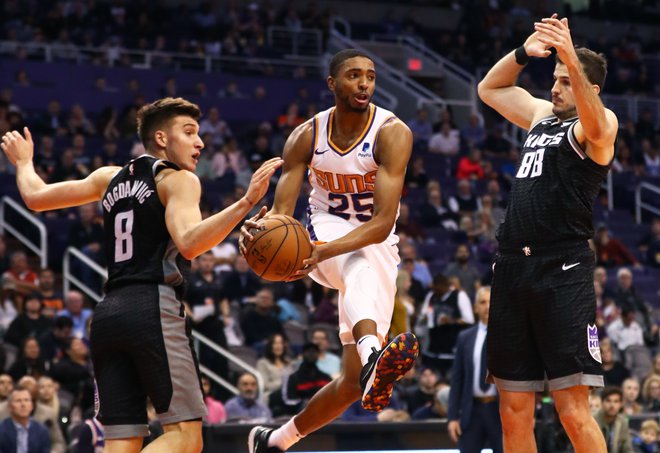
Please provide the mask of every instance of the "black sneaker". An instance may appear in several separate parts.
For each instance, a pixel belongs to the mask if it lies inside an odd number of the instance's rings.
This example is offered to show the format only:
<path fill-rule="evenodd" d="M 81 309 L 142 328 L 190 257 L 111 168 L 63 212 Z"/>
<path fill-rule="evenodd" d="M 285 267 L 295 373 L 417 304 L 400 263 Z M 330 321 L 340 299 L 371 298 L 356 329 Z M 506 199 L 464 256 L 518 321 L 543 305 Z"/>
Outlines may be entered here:
<path fill-rule="evenodd" d="M 255 426 L 250 432 L 248 438 L 248 453 L 285 453 L 276 447 L 268 447 L 268 441 L 270 436 L 274 429 L 261 426 Z"/>
<path fill-rule="evenodd" d="M 361 404 L 363 408 L 370 411 L 379 412 L 389 404 L 394 383 L 400 379 L 412 368 L 419 352 L 419 344 L 415 335 L 411 333 L 401 333 L 380 351 L 373 348 L 367 364 L 363 366 L 360 377 L 360 383 L 363 393 Z"/>

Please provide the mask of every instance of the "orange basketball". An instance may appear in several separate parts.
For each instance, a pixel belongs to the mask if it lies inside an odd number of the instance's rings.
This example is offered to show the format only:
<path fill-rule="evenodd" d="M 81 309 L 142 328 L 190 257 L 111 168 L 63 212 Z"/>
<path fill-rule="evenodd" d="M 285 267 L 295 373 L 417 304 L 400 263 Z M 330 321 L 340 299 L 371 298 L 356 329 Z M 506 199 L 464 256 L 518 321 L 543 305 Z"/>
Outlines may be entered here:
<path fill-rule="evenodd" d="M 292 274 L 303 266 L 302 262 L 310 256 L 312 251 L 309 234 L 300 222 L 290 216 L 278 214 L 274 214 L 263 218 L 265 229 L 255 233 L 253 241 L 247 242 L 246 253 L 246 260 L 251 269 L 262 278 L 272 281 L 282 281 L 288 279 Z"/>

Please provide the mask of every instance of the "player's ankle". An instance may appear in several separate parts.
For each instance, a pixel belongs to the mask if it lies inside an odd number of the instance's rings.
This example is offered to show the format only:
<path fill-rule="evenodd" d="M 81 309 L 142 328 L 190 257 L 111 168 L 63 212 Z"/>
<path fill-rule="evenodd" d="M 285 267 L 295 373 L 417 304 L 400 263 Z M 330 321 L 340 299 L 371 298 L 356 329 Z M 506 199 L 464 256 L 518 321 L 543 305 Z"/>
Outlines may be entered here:
<path fill-rule="evenodd" d="M 368 361 L 370 356 L 373 352 L 373 349 L 379 350 L 382 347 L 376 335 L 366 335 L 357 340 L 356 344 L 358 353 L 360 357 L 362 365 L 365 365 Z"/>

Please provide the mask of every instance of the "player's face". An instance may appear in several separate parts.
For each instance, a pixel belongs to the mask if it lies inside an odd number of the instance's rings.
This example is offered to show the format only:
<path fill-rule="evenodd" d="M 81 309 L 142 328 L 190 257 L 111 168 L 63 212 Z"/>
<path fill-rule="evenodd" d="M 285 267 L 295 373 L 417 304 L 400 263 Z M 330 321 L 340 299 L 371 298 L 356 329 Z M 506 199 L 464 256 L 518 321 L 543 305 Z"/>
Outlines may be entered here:
<path fill-rule="evenodd" d="M 197 121 L 190 117 L 186 116 L 177 116 L 170 121 L 165 131 L 165 150 L 167 159 L 183 169 L 194 171 L 199 160 L 204 144 L 199 135 L 199 125 Z"/>
<path fill-rule="evenodd" d="M 576 115 L 576 109 L 574 97 L 567 69 L 565 65 L 557 63 L 553 75 L 554 83 L 551 90 L 553 109 L 553 114 L 560 119 L 565 119 L 570 118 Z"/>
<path fill-rule="evenodd" d="M 363 112 L 367 110 L 375 89 L 376 74 L 374 64 L 370 59 L 363 57 L 355 57 L 346 60 L 341 66 L 336 77 L 330 77 L 328 82 L 330 89 L 334 92 L 337 104 L 356 112 Z"/>

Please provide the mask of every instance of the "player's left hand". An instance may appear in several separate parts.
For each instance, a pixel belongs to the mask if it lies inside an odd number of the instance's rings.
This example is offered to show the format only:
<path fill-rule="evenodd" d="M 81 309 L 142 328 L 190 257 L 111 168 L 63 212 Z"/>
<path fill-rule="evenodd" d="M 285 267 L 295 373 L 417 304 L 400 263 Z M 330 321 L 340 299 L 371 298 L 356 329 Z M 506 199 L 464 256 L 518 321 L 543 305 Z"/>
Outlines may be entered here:
<path fill-rule="evenodd" d="M 2 142 L 0 146 L 5 153 L 11 163 L 14 165 L 24 162 L 32 161 L 34 150 L 34 145 L 31 134 L 28 128 L 24 127 L 25 138 L 16 130 L 8 132 L 2 136 Z"/>
<path fill-rule="evenodd" d="M 555 48 L 559 57 L 564 64 L 576 61 L 577 59 L 571 37 L 567 19 L 566 18 L 558 19 L 554 16 L 549 18 L 544 18 L 539 22 L 535 22 L 535 29 L 539 34 L 537 38 L 542 43 Z"/>
<path fill-rule="evenodd" d="M 309 258 L 305 259 L 303 262 L 303 267 L 294 273 L 290 278 L 285 281 L 289 282 L 294 281 L 303 278 L 316 269 L 318 263 L 324 260 L 323 256 L 322 258 L 324 244 L 317 245 L 312 241 L 312 252 Z"/>

